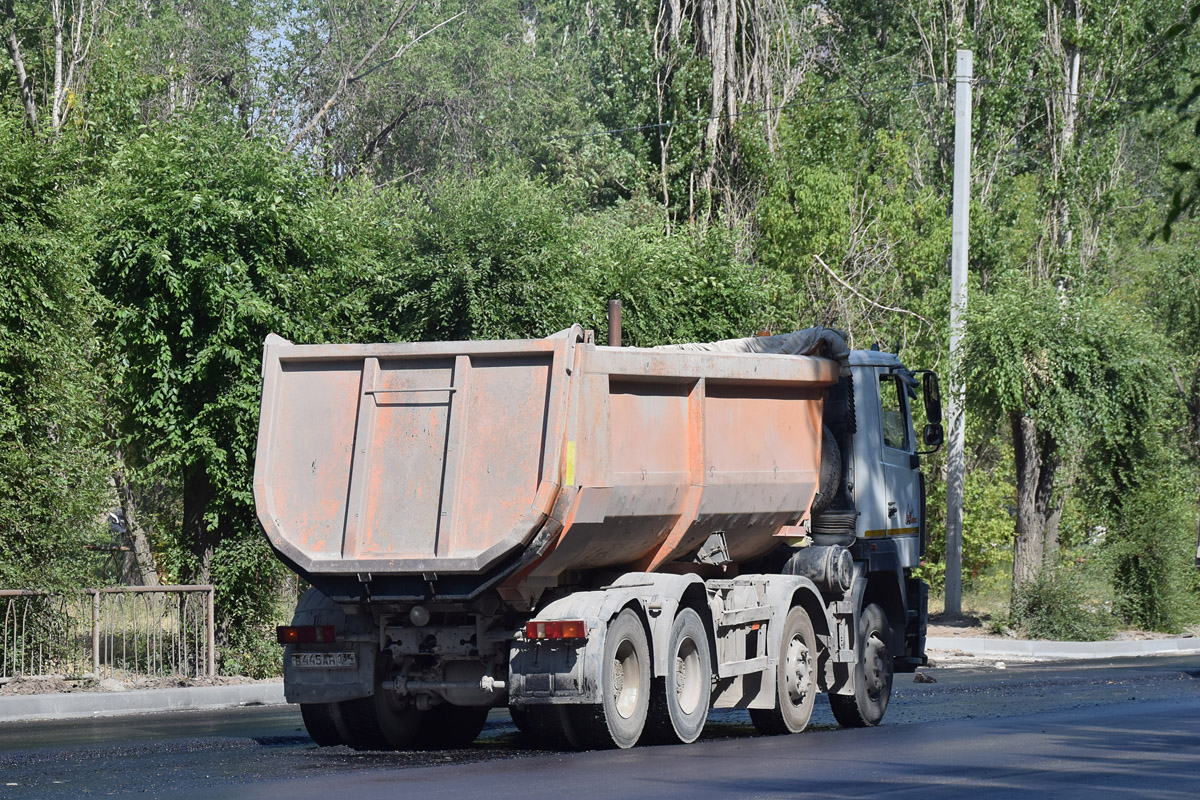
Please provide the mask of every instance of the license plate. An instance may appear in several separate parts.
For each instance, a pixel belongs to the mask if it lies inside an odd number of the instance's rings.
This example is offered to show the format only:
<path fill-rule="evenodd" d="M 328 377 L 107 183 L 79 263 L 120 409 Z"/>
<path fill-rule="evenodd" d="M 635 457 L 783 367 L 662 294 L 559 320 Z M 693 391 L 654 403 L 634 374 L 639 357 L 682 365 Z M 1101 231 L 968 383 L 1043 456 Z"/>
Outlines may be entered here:
<path fill-rule="evenodd" d="M 292 666 L 298 668 L 357 668 L 357 653 L 353 652 L 297 653 L 292 653 Z"/>

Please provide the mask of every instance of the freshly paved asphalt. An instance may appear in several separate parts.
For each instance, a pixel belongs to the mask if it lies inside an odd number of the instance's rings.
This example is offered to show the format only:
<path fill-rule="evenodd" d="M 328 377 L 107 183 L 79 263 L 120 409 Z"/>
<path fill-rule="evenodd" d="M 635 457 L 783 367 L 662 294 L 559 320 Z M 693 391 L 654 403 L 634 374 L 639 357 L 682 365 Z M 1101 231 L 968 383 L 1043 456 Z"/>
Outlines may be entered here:
<path fill-rule="evenodd" d="M 884 726 L 866 730 L 837 730 L 823 701 L 808 733 L 787 737 L 755 737 L 743 712 L 716 712 L 703 740 L 690 746 L 589 753 L 550 753 L 529 749 L 501 711 L 494 713 L 480 742 L 468 750 L 359 754 L 344 748 L 317 748 L 307 739 L 294 708 L 277 706 L 88 720 L 0 723 L 0 798 L 68 798 L 135 794 L 145 797 L 216 798 L 395 798 L 618 797 L 948 797 L 1196 797 L 1200 767 L 1200 656 L 931 670 L 937 684 L 916 684 L 900 675 Z"/>

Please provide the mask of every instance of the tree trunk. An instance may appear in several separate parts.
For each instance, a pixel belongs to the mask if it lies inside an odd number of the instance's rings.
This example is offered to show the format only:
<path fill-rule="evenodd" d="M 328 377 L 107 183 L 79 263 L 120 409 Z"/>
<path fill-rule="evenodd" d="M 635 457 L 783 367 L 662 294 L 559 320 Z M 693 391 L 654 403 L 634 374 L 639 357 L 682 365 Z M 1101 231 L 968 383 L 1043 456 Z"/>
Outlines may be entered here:
<path fill-rule="evenodd" d="M 141 586 L 158 586 L 159 582 L 149 538 L 140 523 L 140 512 L 135 495 L 124 473 L 123 455 L 118 451 L 116 455 L 118 462 L 118 469 L 114 471 L 111 477 L 111 483 L 117 495 L 124 517 L 126 528 L 126 538 L 128 545 L 132 550 L 134 576 Z"/>
<path fill-rule="evenodd" d="M 1015 458 L 1017 492 L 1016 535 L 1014 549 L 1013 582 L 1014 588 L 1029 582 L 1035 577 L 1042 564 L 1044 552 L 1044 532 L 1040 517 L 1037 512 L 1037 498 L 1040 474 L 1040 463 L 1038 454 L 1036 425 L 1032 419 L 1022 414 L 1014 414 L 1011 420 Z"/>
<path fill-rule="evenodd" d="M 726 40 L 728 25 L 727 17 L 732 11 L 729 0 L 715 0 L 705 4 L 712 12 L 704 22 L 704 26 L 709 32 L 710 57 L 712 62 L 710 87 L 711 93 L 710 117 L 707 121 L 704 149 L 708 164 L 701 176 L 700 185 L 703 191 L 711 193 L 716 167 L 718 136 L 720 131 L 721 115 L 725 106 L 726 79 L 728 46 Z"/>
<path fill-rule="evenodd" d="M 1056 437 L 1044 430 L 1039 431 L 1036 421 L 1024 414 L 1013 414 L 1011 420 L 1017 478 L 1017 512 L 1013 575 L 1014 589 L 1034 578 L 1043 567 L 1053 565 L 1057 559 L 1059 526 L 1065 502 L 1072 480 L 1063 480 L 1063 462 Z"/>
<path fill-rule="evenodd" d="M 207 584 L 211 582 L 211 571 L 213 556 L 220 537 L 217 527 L 208 524 L 205 517 L 213 493 L 211 483 L 203 466 L 194 466 L 189 469 L 184 481 L 183 534 L 195 559 L 192 580 L 198 584 Z"/>
<path fill-rule="evenodd" d="M 17 78 L 17 84 L 24 110 L 26 123 L 30 129 L 36 131 L 37 127 L 37 109 L 32 84 L 27 72 L 19 40 L 17 36 L 17 22 L 12 0 L 5 0 L 3 7 L 3 17 L 10 29 L 6 38 L 6 44 Z"/>

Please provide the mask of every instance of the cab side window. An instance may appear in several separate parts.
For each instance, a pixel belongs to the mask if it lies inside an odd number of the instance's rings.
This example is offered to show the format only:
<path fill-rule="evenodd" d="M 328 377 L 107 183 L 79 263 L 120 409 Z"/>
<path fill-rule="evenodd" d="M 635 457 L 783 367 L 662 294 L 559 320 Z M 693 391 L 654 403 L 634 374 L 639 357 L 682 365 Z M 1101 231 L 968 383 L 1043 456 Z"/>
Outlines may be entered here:
<path fill-rule="evenodd" d="M 910 449 L 905 401 L 904 387 L 896 375 L 884 374 L 880 376 L 880 391 L 884 444 L 889 447 L 906 451 Z"/>

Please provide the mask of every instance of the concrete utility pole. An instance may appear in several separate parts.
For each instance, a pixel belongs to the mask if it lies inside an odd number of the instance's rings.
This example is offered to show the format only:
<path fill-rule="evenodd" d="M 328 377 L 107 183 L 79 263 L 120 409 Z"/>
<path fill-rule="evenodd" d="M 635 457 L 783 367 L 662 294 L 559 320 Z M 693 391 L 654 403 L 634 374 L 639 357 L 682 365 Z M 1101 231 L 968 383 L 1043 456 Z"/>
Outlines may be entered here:
<path fill-rule="evenodd" d="M 950 368 L 947 416 L 949 428 L 947 466 L 947 500 L 945 562 L 945 612 L 949 615 L 961 614 L 963 484 L 965 468 L 965 389 L 961 375 L 961 345 L 967 301 L 967 277 L 969 242 L 969 216 L 973 56 L 970 50 L 957 50 L 956 55 L 955 144 L 952 213 L 952 286 L 950 316 Z"/>

